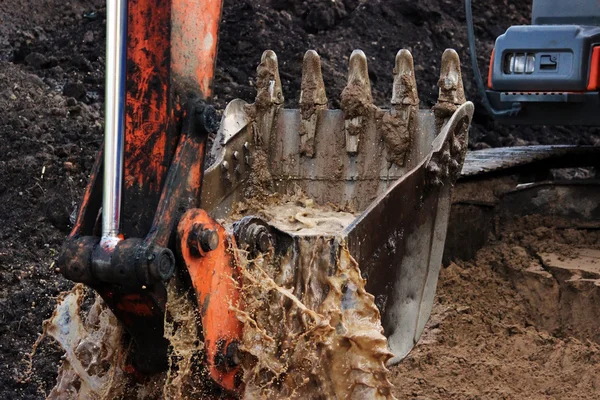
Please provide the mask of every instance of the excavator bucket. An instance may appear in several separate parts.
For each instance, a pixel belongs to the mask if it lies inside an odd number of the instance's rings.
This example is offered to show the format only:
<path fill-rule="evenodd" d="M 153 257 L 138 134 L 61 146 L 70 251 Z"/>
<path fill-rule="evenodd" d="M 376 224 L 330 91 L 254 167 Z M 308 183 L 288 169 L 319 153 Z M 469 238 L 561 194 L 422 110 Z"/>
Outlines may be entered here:
<path fill-rule="evenodd" d="M 442 56 L 438 103 L 430 110 L 420 110 L 412 55 L 405 49 L 396 55 L 390 108 L 383 109 L 373 105 L 366 56 L 361 50 L 355 50 L 349 59 L 348 82 L 341 96 L 341 110 L 329 110 L 319 55 L 310 49 L 304 56 L 299 109 L 285 109 L 276 53 L 266 50 L 257 69 L 257 96 L 253 105 L 237 99 L 227 105 L 210 155 L 211 163 L 204 176 L 200 207 L 232 230 L 238 246 L 254 255 L 269 252 L 278 265 L 270 277 L 284 287 L 291 287 L 299 300 L 318 309 L 334 286 L 317 291 L 319 274 L 335 275 L 340 266 L 356 261 L 366 282 L 366 289 L 377 307 L 391 355 L 386 357 L 387 366 L 396 363 L 408 354 L 420 337 L 432 309 L 446 235 L 452 188 L 461 171 L 467 148 L 467 136 L 473 113 L 473 104 L 465 100 L 458 54 L 449 48 Z M 298 209 L 291 203 L 282 204 L 281 196 L 300 191 L 305 197 L 304 204 L 333 206 L 333 212 L 320 214 L 311 207 Z M 342 287 L 341 309 L 353 308 L 360 293 L 346 280 Z M 260 207 L 248 206 L 255 198 Z"/>

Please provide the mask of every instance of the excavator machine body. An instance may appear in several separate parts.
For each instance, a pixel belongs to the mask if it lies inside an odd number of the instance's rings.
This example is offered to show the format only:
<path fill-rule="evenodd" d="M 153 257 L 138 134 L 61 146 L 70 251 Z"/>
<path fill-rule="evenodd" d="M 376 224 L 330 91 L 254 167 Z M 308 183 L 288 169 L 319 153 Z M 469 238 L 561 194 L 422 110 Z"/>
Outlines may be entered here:
<path fill-rule="evenodd" d="M 594 0 L 579 1 L 574 4 L 558 0 L 533 0 L 532 25 L 511 26 L 504 34 L 497 38 L 490 62 L 485 94 L 499 122 L 507 124 L 558 125 L 572 125 L 595 126 L 600 124 L 600 39 L 600 4 Z M 472 20 L 469 28 L 472 36 Z"/>

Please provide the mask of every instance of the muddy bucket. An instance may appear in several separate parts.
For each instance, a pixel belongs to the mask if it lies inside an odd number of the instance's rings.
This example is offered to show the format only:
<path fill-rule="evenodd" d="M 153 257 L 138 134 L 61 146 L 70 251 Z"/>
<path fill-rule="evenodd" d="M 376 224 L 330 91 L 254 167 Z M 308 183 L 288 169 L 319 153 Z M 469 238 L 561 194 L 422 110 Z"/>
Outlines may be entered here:
<path fill-rule="evenodd" d="M 256 103 L 234 100 L 227 107 L 210 155 L 212 164 L 204 176 L 201 208 L 232 232 L 238 245 L 252 261 L 261 258 L 264 277 L 292 297 L 280 303 L 270 300 L 274 314 L 293 331 L 299 322 L 288 321 L 275 309 L 284 308 L 293 296 L 309 309 L 324 313 L 326 306 L 336 308 L 340 327 L 353 318 L 377 321 L 374 334 L 367 338 L 351 337 L 350 341 L 358 345 L 384 345 L 380 358 L 387 367 L 398 362 L 408 354 L 418 340 L 430 315 L 436 289 L 446 235 L 452 189 L 464 163 L 468 132 L 473 113 L 473 103 L 465 101 L 458 56 L 454 50 L 447 50 L 442 58 L 438 103 L 430 110 L 420 110 L 412 58 L 408 51 L 402 49 L 396 56 L 391 107 L 383 110 L 372 103 L 366 56 L 357 49 L 349 59 L 348 83 L 342 94 L 340 111 L 328 109 L 319 56 L 313 50 L 305 54 L 299 109 L 285 109 L 276 56 L 272 51 L 264 52 L 258 70 Z M 354 267 L 360 268 L 360 275 L 354 276 Z"/>

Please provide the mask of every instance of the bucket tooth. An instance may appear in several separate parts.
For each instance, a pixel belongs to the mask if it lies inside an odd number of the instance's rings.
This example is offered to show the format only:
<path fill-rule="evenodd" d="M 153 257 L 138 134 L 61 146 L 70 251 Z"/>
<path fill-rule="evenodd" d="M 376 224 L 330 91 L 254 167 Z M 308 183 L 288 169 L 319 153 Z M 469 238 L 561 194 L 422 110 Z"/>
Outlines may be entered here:
<path fill-rule="evenodd" d="M 433 108 L 436 118 L 436 124 L 439 129 L 456 110 L 460 105 L 466 102 L 463 85 L 459 57 L 456 51 L 452 49 L 446 49 L 442 56 L 440 76 L 438 83 L 439 90 L 438 101 Z"/>
<path fill-rule="evenodd" d="M 256 133 L 255 138 L 258 145 L 268 142 L 278 109 L 282 107 L 284 99 L 278 66 L 278 62 L 276 54 L 271 50 L 267 50 L 262 53 L 260 65 L 257 68 L 257 94 L 254 103 L 248 109 L 248 114 L 252 115 L 254 121 L 253 128 Z"/>
<path fill-rule="evenodd" d="M 261 57 L 261 61 L 257 69 L 257 95 L 254 103 L 260 108 L 283 104 L 284 100 L 278 65 L 278 60 L 276 54 L 271 50 L 265 50 Z"/>
<path fill-rule="evenodd" d="M 360 50 L 354 50 L 350 56 L 349 65 L 348 82 L 341 95 L 341 107 L 345 115 L 345 127 L 346 149 L 349 154 L 357 154 L 360 138 L 360 134 L 364 129 L 369 117 L 376 108 L 372 103 L 372 96 L 366 55 Z"/>
<path fill-rule="evenodd" d="M 460 105 L 466 102 L 463 85 L 460 64 L 460 60 L 457 52 L 452 49 L 446 49 L 442 56 L 440 79 L 438 83 L 439 89 L 439 102 L 447 102 L 456 105 Z"/>
<path fill-rule="evenodd" d="M 309 50 L 305 53 L 303 61 L 301 89 L 299 105 L 301 114 L 300 135 L 300 153 L 309 157 L 314 157 L 314 140 L 317 127 L 320 110 L 327 109 L 327 99 L 322 74 L 320 57 L 316 51 Z"/>
<path fill-rule="evenodd" d="M 391 103 L 394 106 L 404 106 L 408 105 L 417 106 L 419 105 L 419 99 L 418 95 L 412 54 L 407 49 L 402 49 L 397 53 L 395 61 L 393 89 Z"/>
<path fill-rule="evenodd" d="M 393 71 L 394 79 L 392 91 L 391 108 L 389 113 L 384 114 L 379 127 L 385 142 L 388 154 L 388 161 L 396 164 L 401 167 L 405 165 L 406 156 L 411 148 L 411 144 L 414 142 L 415 124 L 417 117 L 419 101 L 416 85 L 413 58 L 410 52 L 406 49 L 402 49 L 397 53 L 395 61 L 395 66 Z"/>
<path fill-rule="evenodd" d="M 466 101 L 462 79 L 459 56 L 455 50 L 451 49 L 446 49 L 442 56 L 440 78 L 438 82 L 439 90 L 438 102 L 433 107 L 436 127 L 439 132 L 442 129 L 452 116 Z M 442 179 L 450 179 L 451 182 L 456 179 L 460 173 L 460 167 L 465 157 L 467 146 L 467 132 L 470 124 L 461 123 L 453 125 L 444 151 L 441 158 L 437 161 L 443 166 Z"/>

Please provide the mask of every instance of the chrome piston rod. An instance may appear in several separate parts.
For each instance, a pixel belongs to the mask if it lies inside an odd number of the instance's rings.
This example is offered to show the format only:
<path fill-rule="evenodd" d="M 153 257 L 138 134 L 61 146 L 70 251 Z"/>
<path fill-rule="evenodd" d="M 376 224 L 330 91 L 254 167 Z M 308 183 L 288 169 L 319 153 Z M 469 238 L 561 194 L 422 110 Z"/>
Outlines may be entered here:
<path fill-rule="evenodd" d="M 102 238 L 105 242 L 118 237 L 119 229 L 123 174 L 124 142 L 125 136 L 125 97 L 127 26 L 127 0 L 107 0 L 106 17 L 106 58 L 105 81 L 105 96 L 104 169 L 102 217 Z"/>

